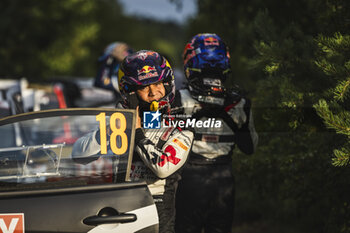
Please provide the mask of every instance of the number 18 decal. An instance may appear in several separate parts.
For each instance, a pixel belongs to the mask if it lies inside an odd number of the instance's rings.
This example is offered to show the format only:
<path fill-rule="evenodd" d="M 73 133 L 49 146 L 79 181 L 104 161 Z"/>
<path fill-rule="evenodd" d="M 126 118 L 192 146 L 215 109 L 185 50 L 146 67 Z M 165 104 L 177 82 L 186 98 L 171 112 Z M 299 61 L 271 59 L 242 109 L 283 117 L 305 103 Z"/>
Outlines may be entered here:
<path fill-rule="evenodd" d="M 126 121 L 125 116 L 121 113 L 113 113 L 110 118 L 110 125 L 109 123 L 110 128 L 109 132 L 111 132 L 109 136 L 110 136 L 110 146 L 113 153 L 119 155 L 123 154 L 127 151 L 128 145 L 128 141 L 127 136 L 125 132 L 126 126 Z M 107 137 L 106 114 L 102 112 L 96 116 L 96 121 L 99 121 L 100 125 L 100 136 L 101 150 L 101 154 L 107 154 Z M 117 141 L 117 137 L 120 136 L 121 142 L 120 148 L 119 146 L 118 148 Z"/>

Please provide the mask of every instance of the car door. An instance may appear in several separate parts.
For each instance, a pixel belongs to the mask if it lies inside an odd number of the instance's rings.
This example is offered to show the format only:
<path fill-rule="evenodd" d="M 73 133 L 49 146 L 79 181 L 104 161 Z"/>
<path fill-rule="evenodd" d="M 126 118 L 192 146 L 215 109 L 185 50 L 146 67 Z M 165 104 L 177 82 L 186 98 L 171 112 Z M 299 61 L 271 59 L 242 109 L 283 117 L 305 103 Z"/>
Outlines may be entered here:
<path fill-rule="evenodd" d="M 135 111 L 131 110 L 107 109 L 59 109 L 27 113 L 0 119 L 0 232 L 89 232 L 93 233 L 104 232 L 158 232 L 158 220 L 157 211 L 151 195 L 145 182 L 129 182 L 129 177 L 133 151 Z M 73 147 L 77 140 L 91 134 L 98 135 L 100 143 L 97 152 L 88 157 L 76 157 L 72 156 Z"/>

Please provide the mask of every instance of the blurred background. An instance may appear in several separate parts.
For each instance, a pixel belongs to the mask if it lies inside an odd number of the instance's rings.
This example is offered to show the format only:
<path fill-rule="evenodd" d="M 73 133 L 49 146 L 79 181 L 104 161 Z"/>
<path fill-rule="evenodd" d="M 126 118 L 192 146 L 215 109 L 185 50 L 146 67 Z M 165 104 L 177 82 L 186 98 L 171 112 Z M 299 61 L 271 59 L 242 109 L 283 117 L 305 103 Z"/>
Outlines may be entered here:
<path fill-rule="evenodd" d="M 96 74 L 98 67 L 97 59 L 102 53 L 107 44 L 116 41 L 127 42 L 134 50 L 147 49 L 156 50 L 166 56 L 176 71 L 176 79 L 183 80 L 182 53 L 186 42 L 195 34 L 203 32 L 217 33 L 230 46 L 232 76 L 227 82 L 227 86 L 239 85 L 252 100 L 255 124 L 260 140 L 257 152 L 250 156 L 235 152 L 233 165 L 237 184 L 235 217 L 233 232 L 242 233 L 282 233 L 323 233 L 350 232 L 350 180 L 349 157 L 350 115 L 349 111 L 350 65 L 350 0 L 344 0 L 255 0 L 249 1 L 237 0 L 43 0 L 1 0 L 0 5 L 0 78 L 1 100 L 12 98 L 13 109 L 0 100 L 1 116 L 13 114 L 20 103 L 9 90 L 12 84 L 18 82 L 25 111 L 57 107 L 83 106 L 76 103 L 63 105 L 58 100 L 52 101 L 53 96 L 59 96 L 61 84 L 71 98 L 89 97 L 99 94 L 102 102 L 112 97 L 108 94 L 89 89 L 89 82 Z M 35 105 L 27 97 L 34 91 L 42 103 Z"/>

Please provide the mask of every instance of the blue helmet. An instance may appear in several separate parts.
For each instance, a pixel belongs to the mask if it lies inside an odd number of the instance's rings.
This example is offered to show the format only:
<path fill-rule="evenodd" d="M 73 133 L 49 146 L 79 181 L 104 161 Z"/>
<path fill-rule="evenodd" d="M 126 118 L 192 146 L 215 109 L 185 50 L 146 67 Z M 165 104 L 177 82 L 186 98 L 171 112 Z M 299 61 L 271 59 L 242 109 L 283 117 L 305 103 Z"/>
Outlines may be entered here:
<path fill-rule="evenodd" d="M 141 50 L 126 57 L 121 64 L 118 74 L 118 81 L 121 95 L 123 99 L 122 106 L 129 108 L 135 108 L 138 104 L 146 110 L 150 111 L 150 103 L 144 103 L 143 101 L 139 100 L 136 94 L 136 90 L 141 87 L 149 85 L 154 83 L 163 82 L 166 93 L 162 99 L 158 101 L 160 106 L 170 106 L 174 99 L 175 95 L 175 85 L 173 71 L 168 61 L 158 53 L 150 50 Z"/>
<path fill-rule="evenodd" d="M 186 44 L 183 55 L 185 76 L 187 77 L 188 81 L 189 90 L 192 96 L 199 101 L 202 102 L 217 104 L 223 104 L 226 92 L 223 84 L 231 70 L 230 65 L 230 57 L 228 49 L 226 45 L 218 35 L 209 33 L 202 34 L 198 34 L 192 38 L 190 42 Z"/>
<path fill-rule="evenodd" d="M 230 57 L 228 49 L 226 45 L 218 35 L 210 33 L 205 33 L 203 34 L 198 34 L 192 38 L 190 42 L 186 44 L 183 55 L 184 67 L 185 74 L 188 79 L 192 78 L 193 76 L 197 76 L 203 73 L 217 75 L 222 76 L 224 79 L 231 70 L 230 63 Z"/>

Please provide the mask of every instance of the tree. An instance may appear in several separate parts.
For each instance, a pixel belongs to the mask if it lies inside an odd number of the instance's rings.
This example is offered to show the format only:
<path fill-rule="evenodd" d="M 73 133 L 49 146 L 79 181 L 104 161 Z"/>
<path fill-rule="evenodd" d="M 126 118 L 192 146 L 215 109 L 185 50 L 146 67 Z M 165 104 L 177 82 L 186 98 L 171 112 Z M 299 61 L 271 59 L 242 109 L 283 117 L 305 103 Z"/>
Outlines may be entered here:
<path fill-rule="evenodd" d="M 178 25 L 171 23 L 165 23 L 124 15 L 121 6 L 117 0 L 61 0 L 57 1 L 37 0 L 5 0 L 0 2 L 0 57 L 0 78 L 19 78 L 24 76 L 33 82 L 45 81 L 57 77 L 92 77 L 96 75 L 97 69 L 97 59 L 109 43 L 116 41 L 122 41 L 127 43 L 136 50 L 143 49 L 153 49 L 166 55 L 177 63 L 183 50 L 184 39 L 182 39 L 183 29 Z"/>
<path fill-rule="evenodd" d="M 17 77 L 25 76 L 30 80 L 39 80 L 50 76 L 67 74 L 73 70 L 76 63 L 91 56 L 88 45 L 96 36 L 100 26 L 90 17 L 92 13 L 98 6 L 97 1 L 71 0 L 54 1 L 36 0 L 23 1 L 17 0 L 5 0 L 0 3 L 1 15 L 0 34 L 3 35 L 0 39 L 0 50 L 1 62 L 0 64 L 1 76 L 16 78 Z"/>
<path fill-rule="evenodd" d="M 299 1 L 295 4 L 288 2 L 289 12 L 284 6 L 278 10 L 271 7 L 259 10 L 254 21 L 256 33 L 255 47 L 258 54 L 251 60 L 255 67 L 263 70 L 266 77 L 257 81 L 255 105 L 263 107 L 257 109 L 257 114 L 263 117 L 256 123 L 264 127 L 259 129 L 266 133 L 268 138 L 261 147 L 261 157 L 269 153 L 268 159 L 260 161 L 260 166 L 267 166 L 276 165 L 280 168 L 272 171 L 280 179 L 272 179 L 271 190 L 266 190 L 266 195 L 277 195 L 275 200 L 279 205 L 278 212 L 292 219 L 298 219 L 300 230 L 320 232 L 349 232 L 349 223 L 339 219 L 346 219 L 350 212 L 347 206 L 348 198 L 342 194 L 350 191 L 343 188 L 349 184 L 345 178 L 349 173 L 349 169 L 338 170 L 330 166 L 330 154 L 334 147 L 347 144 L 346 140 L 338 135 L 333 131 L 325 129 L 313 107 L 316 102 L 325 96 L 325 91 L 334 86 L 334 79 L 327 78 L 325 73 L 321 71 L 314 61 L 319 59 L 318 38 L 323 38 L 339 30 L 345 31 L 349 13 L 344 13 L 348 3 L 341 1 L 316 2 L 310 1 Z M 349 52 L 344 47 L 337 50 L 345 54 Z M 313 204 L 311 200 L 317 200 L 317 204 Z M 284 133 L 279 135 L 275 131 Z"/>
<path fill-rule="evenodd" d="M 345 143 L 339 148 L 334 150 L 333 166 L 342 166 L 349 165 L 350 155 L 350 114 L 349 110 L 350 96 L 350 34 L 346 35 L 342 35 L 341 33 L 337 33 L 332 37 L 327 37 L 320 35 L 316 40 L 323 53 L 320 58 L 316 62 L 317 66 L 330 78 L 333 84 L 325 93 L 327 99 L 322 99 L 316 104 L 314 106 L 318 114 L 324 121 L 327 127 L 335 130 L 339 134 L 344 135 L 347 139 Z"/>
<path fill-rule="evenodd" d="M 349 27 L 349 1 L 343 0 L 319 1 L 315 0 L 281 1 L 268 0 L 240 1 L 220 1 L 204 0 L 199 2 L 199 15 L 192 23 L 190 30 L 196 33 L 200 30 L 219 33 L 228 43 L 233 51 L 233 81 L 238 82 L 247 88 L 253 101 L 253 110 L 256 126 L 260 136 L 258 150 L 253 156 L 249 157 L 234 153 L 234 164 L 239 183 L 238 194 L 238 216 L 254 216 L 253 221 L 265 220 L 287 226 L 277 232 L 350 232 L 348 219 L 350 214 L 349 203 L 350 194 L 348 177 L 350 170 L 346 167 L 339 169 L 331 165 L 330 155 L 333 149 L 347 145 L 348 138 L 344 138 L 330 129 L 325 128 L 321 119 L 313 106 L 321 99 L 326 99 L 325 91 L 336 86 L 333 79 L 328 78 L 315 61 L 322 61 L 318 45 L 317 38 L 333 36 L 335 32 L 346 34 Z M 345 49 L 341 53 L 350 54 Z M 339 66 L 345 64 L 344 60 Z"/>

